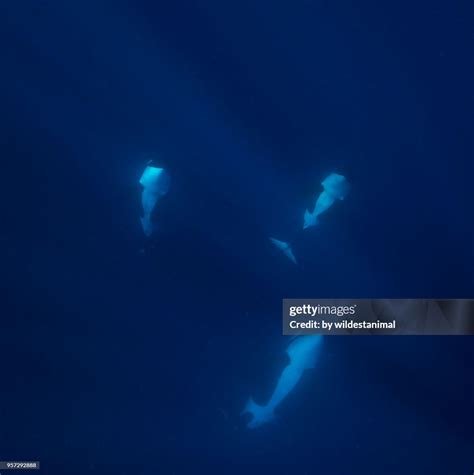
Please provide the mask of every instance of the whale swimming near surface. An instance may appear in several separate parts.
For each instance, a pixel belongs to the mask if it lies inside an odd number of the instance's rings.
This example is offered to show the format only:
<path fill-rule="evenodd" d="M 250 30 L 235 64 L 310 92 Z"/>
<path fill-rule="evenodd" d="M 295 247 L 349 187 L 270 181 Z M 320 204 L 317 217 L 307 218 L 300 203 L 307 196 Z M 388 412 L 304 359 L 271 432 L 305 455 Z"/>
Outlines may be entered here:
<path fill-rule="evenodd" d="M 291 342 L 286 351 L 290 359 L 290 363 L 284 369 L 278 381 L 275 389 L 269 401 L 266 405 L 261 406 L 257 404 L 250 397 L 241 415 L 250 414 L 253 418 L 247 423 L 247 428 L 254 429 L 263 425 L 273 420 L 275 416 L 274 411 L 279 405 L 293 389 L 301 378 L 306 369 L 314 368 L 319 354 L 322 343 L 322 335 L 307 335 L 298 337 Z"/>
<path fill-rule="evenodd" d="M 336 173 L 332 173 L 322 181 L 323 190 L 319 196 L 312 212 L 306 210 L 304 214 L 304 220 L 303 229 L 306 229 L 319 223 L 317 217 L 332 206 L 337 199 L 342 200 L 347 196 L 350 186 L 345 177 Z"/>
<path fill-rule="evenodd" d="M 280 250 L 295 264 L 297 264 L 296 258 L 295 257 L 292 251 L 291 246 L 287 243 L 273 238 L 269 238 L 272 243 Z"/>
<path fill-rule="evenodd" d="M 163 196 L 169 191 L 170 183 L 170 178 L 167 172 L 162 168 L 158 168 L 150 165 L 151 161 L 149 161 L 140 179 L 140 183 L 143 187 L 142 194 L 142 199 L 143 215 L 141 218 L 141 222 L 143 230 L 146 236 L 150 236 L 154 230 L 154 226 L 151 219 L 151 216 L 157 202 Z"/>

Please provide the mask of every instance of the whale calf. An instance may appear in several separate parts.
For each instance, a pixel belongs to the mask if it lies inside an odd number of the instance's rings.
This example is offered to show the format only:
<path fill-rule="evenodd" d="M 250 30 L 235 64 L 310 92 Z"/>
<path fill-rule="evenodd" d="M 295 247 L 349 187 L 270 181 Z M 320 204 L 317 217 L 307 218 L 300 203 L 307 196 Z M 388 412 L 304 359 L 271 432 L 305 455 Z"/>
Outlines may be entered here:
<path fill-rule="evenodd" d="M 292 251 L 291 246 L 287 243 L 273 238 L 269 238 L 272 243 L 280 250 L 295 264 L 297 264 L 296 258 L 295 257 Z"/>
<path fill-rule="evenodd" d="M 350 186 L 345 177 L 336 173 L 332 173 L 322 181 L 323 190 L 319 196 L 312 212 L 306 210 L 304 214 L 304 220 L 303 229 L 306 229 L 317 224 L 318 224 L 318 216 L 328 209 L 337 199 L 342 200 L 347 196 Z"/>
<path fill-rule="evenodd" d="M 170 183 L 170 178 L 167 172 L 162 168 L 151 166 L 149 161 L 140 179 L 140 183 L 143 187 L 142 194 L 142 201 L 143 215 L 141 218 L 141 222 L 143 230 L 146 236 L 150 236 L 154 232 L 154 227 L 151 218 L 152 213 L 158 200 L 169 191 Z"/>
<path fill-rule="evenodd" d="M 247 428 L 254 429 L 263 425 L 273 420 L 275 416 L 274 411 L 292 390 L 301 378 L 306 369 L 314 368 L 322 343 L 322 335 L 308 335 L 298 337 L 291 342 L 286 351 L 290 359 L 290 363 L 284 369 L 278 381 L 275 389 L 269 401 L 266 405 L 261 406 L 257 404 L 250 398 L 241 414 L 250 414 L 253 418 L 247 423 Z"/>

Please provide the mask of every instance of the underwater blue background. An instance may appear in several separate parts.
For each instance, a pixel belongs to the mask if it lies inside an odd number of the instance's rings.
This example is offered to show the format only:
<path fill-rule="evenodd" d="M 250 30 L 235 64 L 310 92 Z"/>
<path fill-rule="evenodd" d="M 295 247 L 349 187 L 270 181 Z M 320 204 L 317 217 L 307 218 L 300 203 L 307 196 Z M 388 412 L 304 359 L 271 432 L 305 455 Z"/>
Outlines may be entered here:
<path fill-rule="evenodd" d="M 474 470 L 474 350 L 472 337 L 327 337 L 316 369 L 308 373 L 280 408 L 278 421 L 251 432 L 238 415 L 250 395 L 260 402 L 266 401 L 285 363 L 288 339 L 281 335 L 281 298 L 473 297 L 473 191 L 474 123 L 473 4 L 467 1 L 346 1 L 161 1 L 85 0 L 81 2 L 39 1 L 2 2 L 0 9 L 2 54 L 1 85 L 1 319 L 0 459 L 40 460 L 43 473 L 151 474 L 212 473 L 326 474 L 471 474 Z M 171 190 L 157 207 L 158 232 L 147 240 L 140 229 L 140 175 L 150 157 L 170 171 Z M 320 226 L 302 232 L 302 214 L 320 191 L 320 182 L 330 171 L 344 174 L 353 185 L 349 196 L 322 216 Z M 291 242 L 300 265 L 296 267 L 270 244 L 268 236 Z"/>

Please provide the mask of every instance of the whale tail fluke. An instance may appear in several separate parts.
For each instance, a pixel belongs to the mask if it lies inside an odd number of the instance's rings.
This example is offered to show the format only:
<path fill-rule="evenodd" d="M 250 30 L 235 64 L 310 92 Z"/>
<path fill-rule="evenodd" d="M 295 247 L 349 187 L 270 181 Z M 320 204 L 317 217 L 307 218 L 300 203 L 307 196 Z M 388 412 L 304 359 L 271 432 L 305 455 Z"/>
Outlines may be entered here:
<path fill-rule="evenodd" d="M 318 224 L 318 220 L 316 215 L 311 213 L 307 210 L 306 210 L 304 214 L 304 222 L 303 229 L 306 229 L 312 226 L 314 226 Z"/>
<path fill-rule="evenodd" d="M 297 262 L 295 257 L 290 247 L 285 251 L 285 255 L 296 265 L 297 265 Z"/>
<path fill-rule="evenodd" d="M 244 409 L 241 413 L 241 415 L 250 414 L 252 418 L 247 425 L 248 428 L 253 429 L 258 427 L 262 425 L 275 419 L 275 416 L 272 409 L 265 406 L 260 406 L 253 401 L 250 397 Z"/>

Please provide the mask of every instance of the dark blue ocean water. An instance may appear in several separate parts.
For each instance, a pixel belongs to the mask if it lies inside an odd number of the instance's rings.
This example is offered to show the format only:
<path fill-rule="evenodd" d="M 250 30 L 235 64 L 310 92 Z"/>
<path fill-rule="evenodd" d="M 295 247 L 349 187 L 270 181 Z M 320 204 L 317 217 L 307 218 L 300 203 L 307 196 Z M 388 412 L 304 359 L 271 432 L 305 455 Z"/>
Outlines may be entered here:
<path fill-rule="evenodd" d="M 161 1 L 87 0 L 77 2 L 23 1 L 1 3 L 1 240 L 0 459 L 40 460 L 44 474 L 193 474 L 197 473 L 340 474 L 469 474 L 474 472 L 474 349 L 471 337 L 327 337 L 317 369 L 308 373 L 280 408 L 278 421 L 251 432 L 239 415 L 249 395 L 264 403 L 286 363 L 287 338 L 281 336 L 281 299 L 285 297 L 473 297 L 474 47 L 472 1 L 403 0 L 399 2 L 303 0 L 284 1 Z M 169 171 L 173 182 L 157 213 L 159 230 L 147 240 L 140 229 L 140 175 L 150 157 Z M 320 192 L 320 181 L 330 172 L 343 173 L 353 185 L 348 198 L 327 212 L 318 227 L 302 232 L 302 214 Z M 301 264 L 295 267 L 270 245 L 269 235 L 291 242 Z"/>

